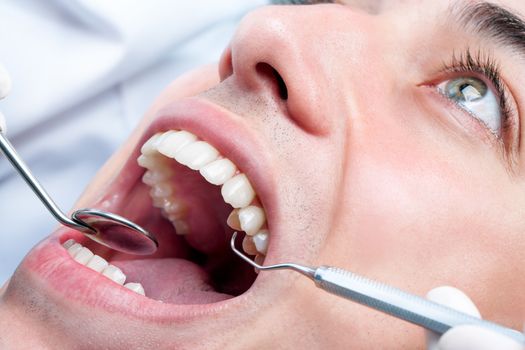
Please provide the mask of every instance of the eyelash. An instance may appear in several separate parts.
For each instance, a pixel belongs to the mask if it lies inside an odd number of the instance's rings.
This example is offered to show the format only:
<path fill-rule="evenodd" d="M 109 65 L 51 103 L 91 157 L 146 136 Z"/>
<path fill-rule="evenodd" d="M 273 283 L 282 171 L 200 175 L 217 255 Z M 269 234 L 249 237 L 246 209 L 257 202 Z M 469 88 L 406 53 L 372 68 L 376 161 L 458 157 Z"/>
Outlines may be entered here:
<path fill-rule="evenodd" d="M 508 130 L 512 123 L 511 112 L 509 108 L 507 94 L 501 77 L 499 65 L 494 59 L 494 58 L 480 50 L 473 55 L 470 49 L 467 48 L 465 51 L 458 55 L 454 54 L 450 63 L 444 63 L 441 69 L 442 73 L 451 73 L 455 74 L 462 73 L 476 73 L 488 79 L 497 94 L 503 121 L 503 130 Z"/>

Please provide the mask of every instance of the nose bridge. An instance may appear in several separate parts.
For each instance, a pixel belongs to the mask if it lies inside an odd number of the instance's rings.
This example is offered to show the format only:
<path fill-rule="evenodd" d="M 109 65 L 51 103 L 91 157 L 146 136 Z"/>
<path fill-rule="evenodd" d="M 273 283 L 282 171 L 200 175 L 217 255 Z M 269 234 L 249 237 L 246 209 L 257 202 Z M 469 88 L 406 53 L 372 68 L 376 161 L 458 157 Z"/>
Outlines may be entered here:
<path fill-rule="evenodd" d="M 288 114 L 300 127 L 313 134 L 327 134 L 334 126 L 334 115 L 330 111 L 331 104 L 326 97 L 337 89 L 339 67 L 348 63 L 348 57 L 340 49 L 348 49 L 348 43 L 342 43 L 337 40 L 352 41 L 350 27 L 341 27 L 342 16 L 350 14 L 340 5 L 316 5 L 314 6 L 269 6 L 253 12 L 242 21 L 229 49 L 224 53 L 221 65 L 222 76 L 233 75 L 244 88 L 264 93 L 269 81 L 264 78 L 256 68 L 262 64 L 270 66 L 279 74 L 287 89 L 286 107 Z M 345 31 L 345 36 L 341 34 L 341 29 Z"/>

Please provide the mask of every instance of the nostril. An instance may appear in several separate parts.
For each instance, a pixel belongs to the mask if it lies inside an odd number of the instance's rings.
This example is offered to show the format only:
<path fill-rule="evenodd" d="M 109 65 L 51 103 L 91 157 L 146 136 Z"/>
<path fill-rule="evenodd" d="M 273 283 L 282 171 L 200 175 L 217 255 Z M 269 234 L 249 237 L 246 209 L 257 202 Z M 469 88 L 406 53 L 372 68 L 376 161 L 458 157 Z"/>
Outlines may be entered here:
<path fill-rule="evenodd" d="M 288 100 L 288 92 L 286 84 L 284 80 L 277 70 L 270 65 L 266 63 L 258 63 L 256 66 L 256 70 L 259 75 L 264 79 L 270 81 L 272 85 L 277 87 L 279 96 L 283 100 Z"/>
<path fill-rule="evenodd" d="M 279 90 L 279 94 L 282 100 L 287 100 L 288 96 L 288 93 L 286 85 L 283 79 L 280 74 L 276 70 L 272 68 L 273 70 L 274 76 L 277 81 L 278 86 Z"/>

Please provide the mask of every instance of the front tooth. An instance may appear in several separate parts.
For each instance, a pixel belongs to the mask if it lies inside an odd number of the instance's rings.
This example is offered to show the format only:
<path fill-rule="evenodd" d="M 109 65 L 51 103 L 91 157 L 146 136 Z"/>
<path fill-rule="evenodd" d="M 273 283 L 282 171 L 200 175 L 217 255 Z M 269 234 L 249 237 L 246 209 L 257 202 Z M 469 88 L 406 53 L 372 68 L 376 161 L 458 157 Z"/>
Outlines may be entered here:
<path fill-rule="evenodd" d="M 167 133 L 165 134 L 161 133 L 157 133 L 148 140 L 141 148 L 141 153 L 145 155 L 150 155 L 154 154 L 157 150 L 159 145 L 163 138 Z"/>
<path fill-rule="evenodd" d="M 86 265 L 87 263 L 94 255 L 88 248 L 84 247 L 82 249 L 77 252 L 73 258 L 73 259 L 81 264 Z"/>
<path fill-rule="evenodd" d="M 208 164 L 217 159 L 219 152 L 212 146 L 208 143 L 204 141 L 196 141 L 180 149 L 175 156 L 176 161 L 194 170 L 198 170 Z"/>
<path fill-rule="evenodd" d="M 84 247 L 81 244 L 77 243 L 76 243 L 67 249 L 67 250 L 71 257 L 73 257 Z"/>
<path fill-rule="evenodd" d="M 216 185 L 221 185 L 231 178 L 232 178 L 236 171 L 236 166 L 228 159 L 224 158 L 213 161 L 200 169 L 200 174 L 210 183 Z"/>
<path fill-rule="evenodd" d="M 266 230 L 262 230 L 253 236 L 253 241 L 258 252 L 262 254 L 266 255 L 268 246 L 269 234 L 270 233 Z"/>
<path fill-rule="evenodd" d="M 156 168 L 160 166 L 154 155 L 146 155 L 142 154 L 137 158 L 137 162 L 142 168 L 152 169 Z"/>
<path fill-rule="evenodd" d="M 73 239 L 70 239 L 68 240 L 61 245 L 67 250 L 68 249 L 76 243 L 77 242 Z"/>
<path fill-rule="evenodd" d="M 235 176 L 229 180 L 223 185 L 221 189 L 221 193 L 225 202 L 230 204 L 235 208 L 240 208 L 248 206 L 251 203 L 255 196 L 255 193 L 250 183 L 245 174 L 240 174 Z"/>
<path fill-rule="evenodd" d="M 265 214 L 264 210 L 260 207 L 252 205 L 244 208 L 240 209 L 238 215 L 241 228 L 247 235 L 252 236 L 258 232 L 265 222 Z"/>
<path fill-rule="evenodd" d="M 123 285 L 126 279 L 126 277 L 122 270 L 117 267 L 113 265 L 108 265 L 102 272 L 102 274 L 117 283 L 121 285 Z"/>
<path fill-rule="evenodd" d="M 87 267 L 92 269 L 97 272 L 101 272 L 109 265 L 107 261 L 103 258 L 97 255 L 93 255 L 93 257 L 88 261 L 86 265 Z"/>
<path fill-rule="evenodd" d="M 187 145 L 196 141 L 197 137 L 193 134 L 186 131 L 180 131 L 176 132 L 170 132 L 163 138 L 158 147 L 158 152 L 170 158 L 174 158 L 176 153 L 181 149 Z"/>
<path fill-rule="evenodd" d="M 143 286 L 139 283 L 129 282 L 131 283 L 127 283 L 123 286 L 135 292 L 144 296 L 145 296 L 145 292 Z"/>

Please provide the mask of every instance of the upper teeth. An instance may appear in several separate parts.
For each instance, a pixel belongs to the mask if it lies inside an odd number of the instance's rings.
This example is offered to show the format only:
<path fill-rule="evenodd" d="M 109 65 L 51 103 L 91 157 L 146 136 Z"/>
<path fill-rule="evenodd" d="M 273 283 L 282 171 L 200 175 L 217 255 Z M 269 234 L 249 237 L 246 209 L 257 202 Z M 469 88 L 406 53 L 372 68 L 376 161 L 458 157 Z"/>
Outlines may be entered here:
<path fill-rule="evenodd" d="M 217 185 L 223 185 L 227 181 L 232 178 L 237 170 L 236 166 L 229 160 L 225 158 L 215 160 L 208 164 L 202 167 L 199 171 L 202 176 L 210 183 Z"/>
<path fill-rule="evenodd" d="M 221 193 L 225 202 L 230 204 L 235 208 L 241 208 L 246 207 L 252 202 L 255 197 L 255 193 L 250 183 L 245 174 L 241 173 L 233 177 L 225 182 L 221 189 Z"/>
<path fill-rule="evenodd" d="M 140 283 L 130 283 L 124 284 L 126 277 L 122 270 L 115 266 L 110 264 L 103 258 L 94 254 L 87 248 L 76 242 L 72 239 L 71 239 L 63 243 L 63 246 L 68 252 L 74 260 L 91 269 L 102 274 L 116 283 L 121 285 L 142 295 L 145 295 L 144 289 Z"/>
<path fill-rule="evenodd" d="M 234 229 L 246 231 L 244 246 L 249 248 L 244 250 L 249 254 L 254 254 L 256 250 L 261 255 L 265 255 L 268 246 L 269 232 L 265 227 L 266 217 L 264 209 L 255 203 L 256 194 L 249 180 L 232 161 L 220 155 L 217 149 L 208 143 L 199 139 L 193 134 L 187 131 L 171 131 L 155 134 L 141 148 L 142 155 L 138 158 L 139 165 L 148 169 L 143 177 L 143 182 L 152 187 L 151 194 L 155 206 L 161 208 L 163 215 L 171 221 L 179 234 L 189 233 L 191 229 L 184 220 L 186 212 L 184 203 L 179 199 L 175 198 L 173 183 L 169 181 L 172 175 L 172 170 L 169 165 L 168 159 L 173 159 L 179 163 L 199 172 L 208 182 L 214 185 L 222 185 L 221 192 L 224 201 L 234 208 L 227 221 L 228 225 Z"/>
<path fill-rule="evenodd" d="M 265 213 L 263 209 L 257 206 L 252 205 L 243 208 L 238 211 L 239 223 L 242 230 L 246 232 L 246 234 L 252 236 L 256 234 L 261 228 L 265 222 Z"/>

